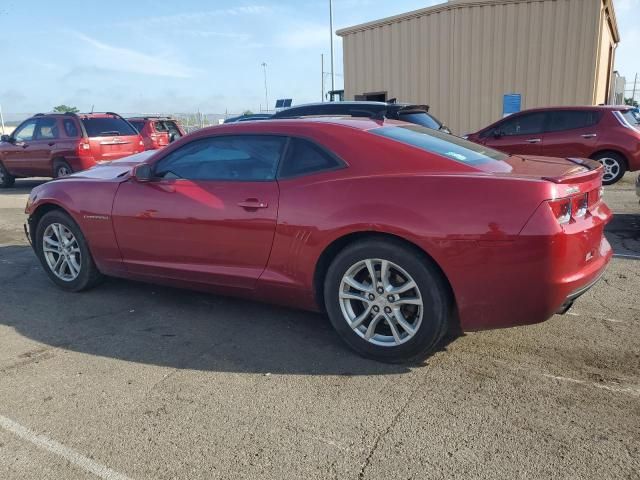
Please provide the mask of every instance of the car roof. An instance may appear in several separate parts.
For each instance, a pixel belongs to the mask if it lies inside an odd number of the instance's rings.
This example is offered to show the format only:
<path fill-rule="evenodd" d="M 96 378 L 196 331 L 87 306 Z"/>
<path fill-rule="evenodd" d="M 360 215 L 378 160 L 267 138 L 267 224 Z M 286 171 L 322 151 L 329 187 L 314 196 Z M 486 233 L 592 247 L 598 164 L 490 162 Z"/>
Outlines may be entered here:
<path fill-rule="evenodd" d="M 570 111 L 614 111 L 627 110 L 631 108 L 631 107 L 624 105 L 581 105 L 579 106 L 558 106 L 542 107 L 534 108 L 523 110 L 517 113 L 540 112 L 561 110 Z"/>
<path fill-rule="evenodd" d="M 414 110 L 428 114 L 429 106 L 406 103 L 390 103 L 371 101 L 343 101 L 339 102 L 331 102 L 313 103 L 294 106 L 280 111 L 274 114 L 272 118 L 288 118 L 294 116 L 308 116 L 328 114 L 342 114 L 346 115 L 354 113 L 357 111 L 368 112 L 372 114 L 387 112 L 394 114 L 398 113 L 402 110 L 406 110 L 406 113 L 410 113 Z"/>
<path fill-rule="evenodd" d="M 130 121 L 149 121 L 162 120 L 173 121 L 177 120 L 172 117 L 166 116 L 138 116 L 134 117 L 127 117 L 126 119 Z"/>

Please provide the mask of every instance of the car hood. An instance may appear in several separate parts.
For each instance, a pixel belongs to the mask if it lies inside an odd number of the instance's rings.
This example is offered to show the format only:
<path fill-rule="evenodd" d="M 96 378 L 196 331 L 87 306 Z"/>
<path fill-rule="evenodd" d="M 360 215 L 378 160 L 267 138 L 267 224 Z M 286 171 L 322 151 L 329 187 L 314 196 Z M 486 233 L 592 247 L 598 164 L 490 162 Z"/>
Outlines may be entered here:
<path fill-rule="evenodd" d="M 503 161 L 477 165 L 478 168 L 486 172 L 495 174 L 530 178 L 543 179 L 572 177 L 596 170 L 601 165 L 593 160 L 573 158 L 567 159 L 537 156 L 511 156 Z"/>
<path fill-rule="evenodd" d="M 157 152 L 150 150 L 109 162 L 101 163 L 89 169 L 72 174 L 63 178 L 70 179 L 96 179 L 105 180 L 121 178 L 125 178 L 135 166 L 146 161 Z"/>

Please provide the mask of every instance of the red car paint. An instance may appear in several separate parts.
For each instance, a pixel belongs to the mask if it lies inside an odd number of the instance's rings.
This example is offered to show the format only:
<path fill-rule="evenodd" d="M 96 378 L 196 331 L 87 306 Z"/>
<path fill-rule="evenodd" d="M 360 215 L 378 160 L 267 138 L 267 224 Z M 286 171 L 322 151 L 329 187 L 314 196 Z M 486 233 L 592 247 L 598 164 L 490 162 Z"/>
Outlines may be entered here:
<path fill-rule="evenodd" d="M 186 135 L 186 133 L 178 121 L 169 117 L 154 117 L 147 116 L 143 117 L 131 117 L 126 119 L 140 132 L 146 150 L 154 150 L 166 147 L 170 143 Z"/>
<path fill-rule="evenodd" d="M 594 283 L 603 272 L 613 253 L 602 232 L 612 213 L 600 198 L 602 166 L 591 161 L 513 157 L 477 166 L 459 162 L 371 133 L 378 128 L 403 126 L 401 122 L 360 119 L 304 119 L 230 124 L 200 130 L 158 152 L 147 152 L 35 187 L 26 210 L 32 231 L 39 215 L 53 206 L 65 209 L 82 228 L 98 268 L 105 274 L 253 298 L 311 310 L 323 309 L 318 300 L 320 259 L 336 245 L 364 235 L 383 234 L 402 238 L 426 252 L 442 270 L 452 290 L 462 330 L 476 330 L 542 322 L 556 313 L 571 295 Z M 140 182 L 133 177 L 133 168 L 142 162 L 153 164 L 187 143 L 210 136 L 233 134 L 269 134 L 309 138 L 343 159 L 347 167 L 270 182 L 197 182 L 181 179 Z M 548 201 L 589 194 L 587 215 L 560 226 Z M 253 199 L 266 208 L 243 208 L 237 204 Z"/>
<path fill-rule="evenodd" d="M 39 114 L 26 120 L 18 126 L 8 140 L 0 143 L 0 161 L 8 173 L 14 177 L 56 177 L 55 170 L 56 162 L 66 162 L 73 172 L 84 170 L 104 161 L 110 161 L 143 151 L 142 139 L 126 121 L 114 113 L 64 114 L 54 113 L 50 114 Z M 101 119 L 115 119 L 128 125 L 127 135 L 94 135 L 86 130 L 85 123 Z M 36 126 L 33 130 L 33 136 L 24 140 L 16 138 L 22 128 L 31 122 L 35 122 Z M 47 135 L 41 135 L 41 124 L 47 122 Z"/>
<path fill-rule="evenodd" d="M 621 121 L 616 113 L 629 113 L 633 108 L 622 106 L 584 106 L 582 107 L 551 107 L 525 110 L 498 121 L 466 137 L 471 141 L 489 146 L 513 155 L 539 155 L 551 157 L 572 157 L 593 158 L 604 152 L 613 152 L 622 156 L 626 162 L 626 170 L 633 171 L 640 170 L 640 131 L 635 123 Z M 560 112 L 593 112 L 595 124 L 565 129 L 560 125 L 555 129 L 550 128 L 551 115 Z M 541 118 L 540 131 L 522 134 L 499 135 L 506 122 L 525 116 L 538 114 Z"/>

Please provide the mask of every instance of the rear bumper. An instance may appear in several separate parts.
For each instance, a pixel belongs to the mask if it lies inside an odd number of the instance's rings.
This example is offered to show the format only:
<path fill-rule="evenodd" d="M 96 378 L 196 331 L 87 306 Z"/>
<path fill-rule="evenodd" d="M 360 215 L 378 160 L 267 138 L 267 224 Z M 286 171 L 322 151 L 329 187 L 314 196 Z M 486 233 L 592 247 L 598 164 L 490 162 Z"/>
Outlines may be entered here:
<path fill-rule="evenodd" d="M 563 315 L 572 307 L 574 302 L 580 297 L 593 287 L 599 281 L 602 276 L 602 274 L 595 279 L 595 280 L 584 286 L 579 288 L 568 296 L 563 304 L 560 309 L 556 311 L 556 314 Z"/>

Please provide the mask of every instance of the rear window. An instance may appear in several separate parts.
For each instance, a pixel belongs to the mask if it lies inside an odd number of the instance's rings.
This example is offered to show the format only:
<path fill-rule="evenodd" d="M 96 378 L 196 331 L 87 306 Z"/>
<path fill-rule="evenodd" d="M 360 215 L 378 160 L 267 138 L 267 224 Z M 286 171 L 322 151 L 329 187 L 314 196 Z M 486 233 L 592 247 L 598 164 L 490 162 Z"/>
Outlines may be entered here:
<path fill-rule="evenodd" d="M 416 112 L 412 113 L 399 113 L 399 120 L 405 121 L 411 123 L 421 125 L 428 128 L 436 130 L 440 129 L 442 125 L 432 117 L 428 114 L 424 112 Z"/>
<path fill-rule="evenodd" d="M 407 125 L 405 126 L 383 127 L 371 130 L 371 133 L 386 137 L 421 149 L 428 152 L 438 154 L 453 160 L 469 164 L 485 163 L 494 160 L 505 160 L 509 156 L 500 152 L 455 136 L 417 125 Z"/>
<path fill-rule="evenodd" d="M 140 132 L 144 129 L 145 123 L 144 121 L 130 121 L 132 120 L 129 121 L 139 133 Z"/>
<path fill-rule="evenodd" d="M 89 137 L 114 136 L 126 136 L 137 135 L 138 133 L 130 124 L 121 118 L 115 117 L 95 117 L 93 118 L 85 118 L 81 120 Z"/>
<path fill-rule="evenodd" d="M 627 122 L 632 126 L 637 127 L 640 123 L 640 114 L 635 113 L 633 110 L 625 110 L 627 111 L 622 111 L 620 112 Z"/>

